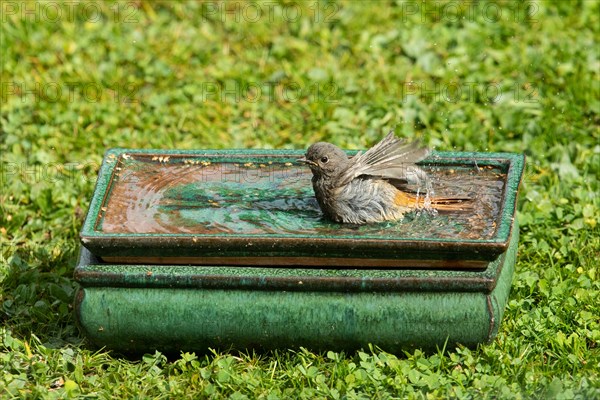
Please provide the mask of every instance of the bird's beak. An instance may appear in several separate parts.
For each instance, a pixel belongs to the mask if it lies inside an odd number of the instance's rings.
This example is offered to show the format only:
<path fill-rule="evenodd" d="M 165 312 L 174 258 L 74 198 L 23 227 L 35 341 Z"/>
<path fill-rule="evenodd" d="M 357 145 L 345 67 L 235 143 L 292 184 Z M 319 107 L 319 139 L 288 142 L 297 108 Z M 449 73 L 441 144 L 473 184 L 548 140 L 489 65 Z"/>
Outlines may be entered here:
<path fill-rule="evenodd" d="M 300 163 L 311 165 L 317 165 L 316 163 L 307 159 L 305 158 L 307 157 L 303 157 L 296 160 L 296 161 Z"/>

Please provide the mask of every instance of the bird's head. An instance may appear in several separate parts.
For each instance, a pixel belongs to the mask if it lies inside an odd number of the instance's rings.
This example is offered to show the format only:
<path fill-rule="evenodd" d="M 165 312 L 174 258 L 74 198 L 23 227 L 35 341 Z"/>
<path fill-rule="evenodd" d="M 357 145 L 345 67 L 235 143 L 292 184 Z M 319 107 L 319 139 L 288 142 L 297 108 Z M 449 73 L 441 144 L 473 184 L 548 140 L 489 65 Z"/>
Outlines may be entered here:
<path fill-rule="evenodd" d="M 317 142 L 308 148 L 304 158 L 298 159 L 297 161 L 308 165 L 313 173 L 315 177 L 319 178 L 323 176 L 335 176 L 346 169 L 349 161 L 348 157 L 345 152 L 338 147 L 330 143 L 324 142 Z"/>

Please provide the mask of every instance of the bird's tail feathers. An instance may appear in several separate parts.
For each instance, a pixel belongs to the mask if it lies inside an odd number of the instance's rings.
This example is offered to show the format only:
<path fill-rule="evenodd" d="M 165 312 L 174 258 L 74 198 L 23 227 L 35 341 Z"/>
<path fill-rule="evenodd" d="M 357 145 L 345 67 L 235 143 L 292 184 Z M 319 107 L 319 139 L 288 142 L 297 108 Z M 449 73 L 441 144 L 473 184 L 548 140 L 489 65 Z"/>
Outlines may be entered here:
<path fill-rule="evenodd" d="M 410 194 L 399 190 L 395 197 L 395 203 L 400 206 L 412 208 L 429 208 L 441 211 L 469 211 L 473 209 L 473 199 L 466 197 L 434 197 L 428 198 L 425 196 L 418 196 L 414 194 Z"/>

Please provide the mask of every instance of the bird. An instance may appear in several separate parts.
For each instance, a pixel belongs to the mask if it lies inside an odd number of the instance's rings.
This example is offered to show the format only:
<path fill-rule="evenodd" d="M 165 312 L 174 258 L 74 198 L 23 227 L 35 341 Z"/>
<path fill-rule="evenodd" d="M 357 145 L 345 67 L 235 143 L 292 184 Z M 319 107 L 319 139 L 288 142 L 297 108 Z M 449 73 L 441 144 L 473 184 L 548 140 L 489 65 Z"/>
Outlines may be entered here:
<path fill-rule="evenodd" d="M 471 199 L 466 197 L 428 197 L 431 190 L 431 183 L 427 173 L 415 164 L 426 158 L 430 152 L 417 141 L 409 141 L 397 138 L 392 130 L 381 141 L 365 152 L 360 152 L 350 158 L 341 148 L 327 142 L 318 142 L 309 146 L 304 156 L 296 161 L 308 165 L 312 172 L 312 186 L 319 206 L 325 217 L 338 223 L 361 224 L 401 220 L 406 213 L 421 208 L 428 208 L 441 211 L 467 211 L 471 205 Z M 415 185 L 418 189 L 416 193 L 407 188 Z M 420 194 L 421 188 L 425 191 L 424 195 Z"/>

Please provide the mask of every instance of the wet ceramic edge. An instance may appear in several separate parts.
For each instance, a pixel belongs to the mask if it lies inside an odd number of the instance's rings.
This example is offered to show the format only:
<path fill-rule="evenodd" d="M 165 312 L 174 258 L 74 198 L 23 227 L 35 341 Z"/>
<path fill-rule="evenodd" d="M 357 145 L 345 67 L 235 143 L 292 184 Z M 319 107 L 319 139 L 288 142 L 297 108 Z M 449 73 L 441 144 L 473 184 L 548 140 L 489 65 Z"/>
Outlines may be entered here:
<path fill-rule="evenodd" d="M 474 271 L 464 270 L 386 269 L 334 269 L 247 267 L 163 265 L 127 265 L 102 263 L 88 250 L 82 247 L 74 275 L 76 280 L 83 286 L 146 287 L 173 287 L 207 289 L 224 289 L 322 291 L 405 291 L 410 290 L 483 292 L 490 293 L 495 288 L 503 268 L 512 267 L 515 262 L 518 243 L 518 225 L 516 221 L 507 251 L 488 264 L 487 269 Z"/>

